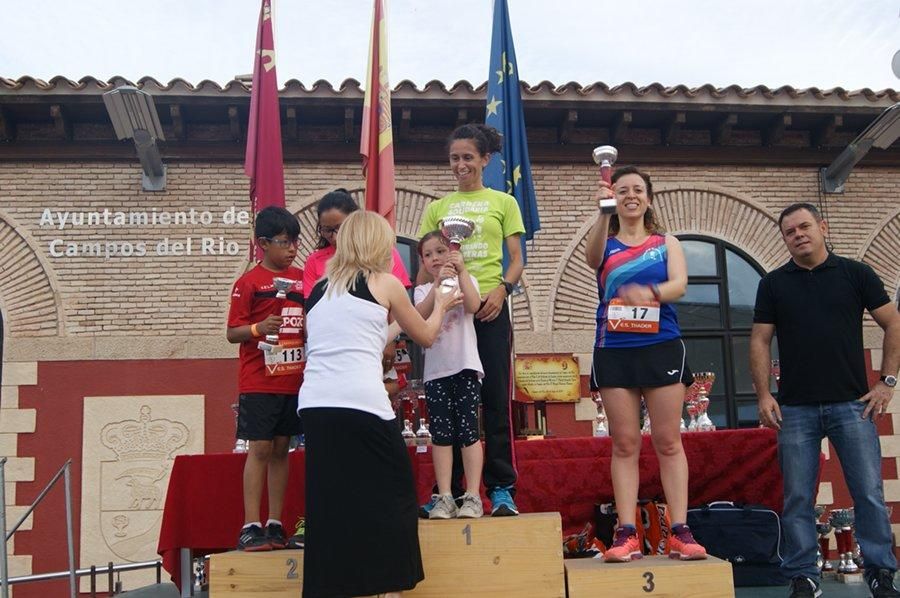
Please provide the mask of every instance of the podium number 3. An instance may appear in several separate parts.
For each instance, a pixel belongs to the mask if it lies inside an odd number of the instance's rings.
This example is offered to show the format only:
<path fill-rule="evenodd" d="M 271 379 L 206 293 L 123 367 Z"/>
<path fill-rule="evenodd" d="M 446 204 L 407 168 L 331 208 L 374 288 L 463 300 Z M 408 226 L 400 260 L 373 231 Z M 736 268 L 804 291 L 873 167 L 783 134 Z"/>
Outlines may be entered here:
<path fill-rule="evenodd" d="M 466 538 L 466 546 L 471 545 L 472 541 L 471 540 L 471 527 L 468 523 L 462 530 L 462 536 L 463 534 Z"/>
<path fill-rule="evenodd" d="M 644 592 L 650 593 L 654 591 L 655 587 L 654 576 L 652 572 L 648 571 L 642 574 L 642 576 L 647 582 L 642 588 Z"/>

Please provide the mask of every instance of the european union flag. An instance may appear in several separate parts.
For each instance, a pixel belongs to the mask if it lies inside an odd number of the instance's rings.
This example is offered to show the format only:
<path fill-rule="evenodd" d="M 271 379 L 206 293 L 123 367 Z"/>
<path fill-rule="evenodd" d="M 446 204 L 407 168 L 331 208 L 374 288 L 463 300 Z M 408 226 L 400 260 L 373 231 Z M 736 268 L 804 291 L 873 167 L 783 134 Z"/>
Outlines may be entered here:
<path fill-rule="evenodd" d="M 525 231 L 522 240 L 522 254 L 526 257 L 525 242 L 532 239 L 540 224 L 529 159 L 520 87 L 507 4 L 507 0 L 494 0 L 494 8 L 492 38 L 487 94 L 486 124 L 495 128 L 503 135 L 503 147 L 501 155 L 493 157 L 483 174 L 484 184 L 491 188 L 508 193 L 516 198 L 522 215 Z"/>

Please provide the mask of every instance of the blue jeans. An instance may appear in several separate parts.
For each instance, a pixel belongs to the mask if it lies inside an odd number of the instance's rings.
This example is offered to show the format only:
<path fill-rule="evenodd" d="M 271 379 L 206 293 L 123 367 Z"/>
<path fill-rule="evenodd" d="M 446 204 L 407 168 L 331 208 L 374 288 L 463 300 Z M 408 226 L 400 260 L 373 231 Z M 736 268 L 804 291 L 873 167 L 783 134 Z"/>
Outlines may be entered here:
<path fill-rule="evenodd" d="M 818 580 L 821 574 L 815 564 L 818 544 L 815 526 L 814 504 L 822 437 L 827 437 L 835 449 L 854 503 L 855 515 L 855 534 L 867 568 L 877 567 L 895 571 L 897 567 L 892 544 L 892 533 L 883 493 L 880 443 L 874 423 L 861 417 L 866 404 L 858 401 L 781 407 L 783 419 L 778 437 L 778 454 L 784 481 L 784 508 L 782 520 L 785 540 L 782 571 L 789 578 L 800 575 Z"/>

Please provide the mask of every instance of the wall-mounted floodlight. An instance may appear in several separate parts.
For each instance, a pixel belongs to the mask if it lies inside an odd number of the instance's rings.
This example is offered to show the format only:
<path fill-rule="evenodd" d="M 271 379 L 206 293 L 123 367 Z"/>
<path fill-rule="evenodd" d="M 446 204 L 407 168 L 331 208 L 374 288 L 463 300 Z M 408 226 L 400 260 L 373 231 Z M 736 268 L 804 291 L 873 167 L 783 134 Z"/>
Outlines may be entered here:
<path fill-rule="evenodd" d="M 142 190 L 147 191 L 164 191 L 166 186 L 166 168 L 162 161 L 156 140 L 166 140 L 151 95 L 131 86 L 122 86 L 102 95 L 108 112 L 118 139 L 133 139 L 142 168 Z"/>
<path fill-rule="evenodd" d="M 845 183 L 853 168 L 866 154 L 873 146 L 882 149 L 887 149 L 900 135 L 900 101 L 885 110 L 861 133 L 853 140 L 827 168 L 821 169 L 822 188 L 825 193 L 843 193 Z"/>

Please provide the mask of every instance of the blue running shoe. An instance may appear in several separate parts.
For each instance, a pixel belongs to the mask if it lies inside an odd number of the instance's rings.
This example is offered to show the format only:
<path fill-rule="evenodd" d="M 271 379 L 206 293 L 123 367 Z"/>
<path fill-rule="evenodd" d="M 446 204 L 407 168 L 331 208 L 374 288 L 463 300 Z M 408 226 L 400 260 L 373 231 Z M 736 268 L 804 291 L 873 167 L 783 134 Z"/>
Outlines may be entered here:
<path fill-rule="evenodd" d="M 419 518 L 425 519 L 429 519 L 430 513 L 435 506 L 440 496 L 439 494 L 432 494 L 430 500 L 426 503 L 420 506 L 418 510 L 418 514 Z"/>
<path fill-rule="evenodd" d="M 489 497 L 492 507 L 491 516 L 515 516 L 519 514 L 517 508 L 508 488 L 499 487 L 492 489 L 489 493 Z"/>

